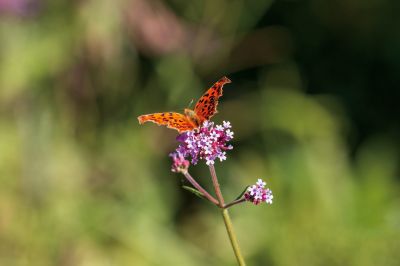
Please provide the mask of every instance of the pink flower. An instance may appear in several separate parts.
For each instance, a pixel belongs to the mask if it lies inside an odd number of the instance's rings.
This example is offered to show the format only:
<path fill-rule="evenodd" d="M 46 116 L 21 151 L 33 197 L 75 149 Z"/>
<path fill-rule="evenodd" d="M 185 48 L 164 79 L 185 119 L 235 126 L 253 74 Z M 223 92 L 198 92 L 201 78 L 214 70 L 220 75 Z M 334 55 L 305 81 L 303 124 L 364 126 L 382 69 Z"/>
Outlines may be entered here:
<path fill-rule="evenodd" d="M 247 190 L 244 195 L 246 201 L 249 201 L 256 205 L 260 204 L 261 202 L 265 202 L 268 204 L 272 204 L 272 201 L 273 197 L 272 192 L 269 188 L 265 188 L 266 182 L 259 178 L 255 185 L 249 186 Z"/>
<path fill-rule="evenodd" d="M 177 153 L 172 153 L 168 156 L 172 157 L 173 161 L 172 168 L 171 166 L 171 171 L 177 173 L 183 173 L 187 172 L 188 169 L 190 164 L 189 161 L 184 158 L 181 154 Z"/>

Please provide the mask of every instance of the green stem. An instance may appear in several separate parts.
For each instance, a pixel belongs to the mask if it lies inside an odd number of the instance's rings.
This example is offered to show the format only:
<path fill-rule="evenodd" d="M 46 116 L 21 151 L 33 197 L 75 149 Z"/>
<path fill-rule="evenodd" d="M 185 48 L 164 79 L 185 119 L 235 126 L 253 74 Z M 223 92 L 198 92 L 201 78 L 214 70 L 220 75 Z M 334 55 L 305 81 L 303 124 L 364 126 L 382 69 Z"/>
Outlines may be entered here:
<path fill-rule="evenodd" d="M 237 240 L 236 235 L 234 232 L 233 227 L 228 211 L 225 207 L 224 199 L 221 192 L 217 176 L 213 165 L 210 165 L 209 167 L 212 178 L 212 180 L 216 195 L 219 202 L 219 205 L 222 209 L 222 213 L 224 221 L 225 226 L 231 243 L 233 249 L 238 263 L 240 266 L 244 266 L 245 262 L 243 257 Z"/>
<path fill-rule="evenodd" d="M 232 246 L 237 260 L 239 265 L 242 266 L 246 265 L 243 257 L 241 253 L 240 247 L 239 247 L 235 232 L 234 231 L 233 227 L 228 211 L 228 209 L 222 209 L 222 213 L 226 229 L 229 236 L 230 240 Z"/>

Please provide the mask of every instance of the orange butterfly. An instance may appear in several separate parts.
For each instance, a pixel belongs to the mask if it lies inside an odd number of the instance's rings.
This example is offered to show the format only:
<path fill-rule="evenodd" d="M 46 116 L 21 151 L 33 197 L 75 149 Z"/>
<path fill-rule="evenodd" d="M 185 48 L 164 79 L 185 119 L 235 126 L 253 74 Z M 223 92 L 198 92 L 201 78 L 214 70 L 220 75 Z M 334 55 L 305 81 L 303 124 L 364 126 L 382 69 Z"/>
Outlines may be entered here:
<path fill-rule="evenodd" d="M 155 123 L 159 125 L 164 125 L 169 128 L 176 129 L 180 133 L 198 128 L 202 125 L 204 121 L 209 120 L 213 115 L 217 113 L 218 98 L 222 96 L 224 84 L 231 83 L 230 79 L 224 76 L 218 81 L 210 88 L 206 92 L 199 100 L 195 106 L 194 110 L 188 109 L 184 109 L 184 114 L 173 112 L 156 113 L 138 116 L 139 123 L 142 124 L 148 121 Z"/>

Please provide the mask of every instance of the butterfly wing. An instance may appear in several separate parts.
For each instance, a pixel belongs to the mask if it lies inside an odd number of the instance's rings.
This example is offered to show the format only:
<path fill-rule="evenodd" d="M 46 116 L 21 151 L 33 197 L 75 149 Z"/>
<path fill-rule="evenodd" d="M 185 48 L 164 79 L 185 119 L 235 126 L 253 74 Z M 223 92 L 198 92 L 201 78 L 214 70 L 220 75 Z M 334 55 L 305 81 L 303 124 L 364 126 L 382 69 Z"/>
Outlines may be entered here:
<path fill-rule="evenodd" d="M 217 108 L 219 97 L 221 97 L 223 93 L 223 88 L 224 84 L 229 83 L 231 83 L 231 80 L 224 76 L 219 80 L 210 88 L 206 91 L 206 92 L 199 100 L 195 106 L 194 110 L 196 114 L 199 118 L 201 123 L 205 121 L 205 120 L 209 120 L 213 115 L 217 113 Z"/>
<path fill-rule="evenodd" d="M 164 125 L 168 127 L 169 128 L 175 129 L 180 133 L 185 131 L 192 130 L 194 127 L 189 121 L 185 115 L 179 113 L 173 112 L 165 112 L 163 113 L 157 113 L 142 115 L 138 117 L 139 123 L 142 124 L 149 121 L 155 123 L 159 125 Z"/>

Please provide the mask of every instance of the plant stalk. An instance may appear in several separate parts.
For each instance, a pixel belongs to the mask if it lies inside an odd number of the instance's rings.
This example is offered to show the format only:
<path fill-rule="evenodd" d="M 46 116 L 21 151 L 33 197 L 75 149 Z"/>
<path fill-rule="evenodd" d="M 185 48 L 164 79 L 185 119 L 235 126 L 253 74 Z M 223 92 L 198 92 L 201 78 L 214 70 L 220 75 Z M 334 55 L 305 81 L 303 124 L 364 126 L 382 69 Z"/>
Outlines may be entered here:
<path fill-rule="evenodd" d="M 213 185 L 219 202 L 219 205 L 222 209 L 222 214 L 224 221 L 224 222 L 230 241 L 239 266 L 245 266 L 245 262 L 240 249 L 235 232 L 234 231 L 232 223 L 227 209 L 225 209 L 225 205 L 224 201 L 216 173 L 213 165 L 210 165 L 209 167 L 212 178 Z"/>
<path fill-rule="evenodd" d="M 235 233 L 233 227 L 228 211 L 228 209 L 222 209 L 222 213 L 225 225 L 230 241 L 236 257 L 237 261 L 240 266 L 245 266 L 245 262 L 243 257 L 241 253 L 240 247 L 239 247 L 237 238 Z"/>

